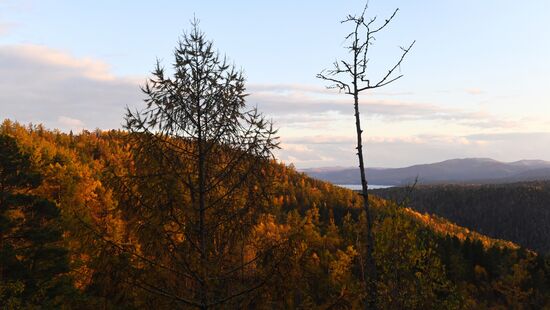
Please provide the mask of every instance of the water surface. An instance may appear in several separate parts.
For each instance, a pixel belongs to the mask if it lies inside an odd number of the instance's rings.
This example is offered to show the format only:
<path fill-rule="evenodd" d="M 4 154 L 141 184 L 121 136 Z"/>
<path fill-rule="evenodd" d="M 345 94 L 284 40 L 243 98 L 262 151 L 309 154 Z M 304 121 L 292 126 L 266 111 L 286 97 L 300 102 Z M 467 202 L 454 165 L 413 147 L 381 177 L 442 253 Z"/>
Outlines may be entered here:
<path fill-rule="evenodd" d="M 362 188 L 363 187 L 359 184 L 335 184 L 335 185 L 353 190 L 361 190 Z M 380 189 L 393 187 L 395 186 L 389 185 L 384 185 L 368 184 L 368 189 Z"/>

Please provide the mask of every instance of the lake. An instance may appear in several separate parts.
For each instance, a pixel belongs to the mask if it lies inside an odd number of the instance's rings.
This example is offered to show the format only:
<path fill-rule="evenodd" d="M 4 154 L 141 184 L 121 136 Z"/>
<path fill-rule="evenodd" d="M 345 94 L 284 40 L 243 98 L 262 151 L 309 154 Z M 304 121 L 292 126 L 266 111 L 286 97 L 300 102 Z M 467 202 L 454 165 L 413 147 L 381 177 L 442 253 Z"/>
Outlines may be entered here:
<path fill-rule="evenodd" d="M 334 185 L 354 190 L 361 190 L 362 188 L 363 187 L 359 184 L 336 184 Z M 368 189 L 380 189 L 393 187 L 395 186 L 389 185 L 384 185 L 368 184 Z"/>

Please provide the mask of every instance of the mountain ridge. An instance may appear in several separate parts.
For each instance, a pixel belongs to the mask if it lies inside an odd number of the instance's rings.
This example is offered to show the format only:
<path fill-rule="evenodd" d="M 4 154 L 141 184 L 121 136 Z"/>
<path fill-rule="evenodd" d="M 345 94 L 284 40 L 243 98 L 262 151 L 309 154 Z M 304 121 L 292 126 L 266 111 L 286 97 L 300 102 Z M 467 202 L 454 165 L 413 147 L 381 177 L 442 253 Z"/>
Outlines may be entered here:
<path fill-rule="evenodd" d="M 368 183 L 380 185 L 402 186 L 412 183 L 417 179 L 419 184 L 462 183 L 484 184 L 497 183 L 508 183 L 522 181 L 550 180 L 550 161 L 526 159 L 510 162 L 503 162 L 488 158 L 457 158 L 429 164 L 421 164 L 398 168 L 366 168 Z M 301 169 L 300 171 L 316 178 L 338 184 L 360 184 L 359 171 L 355 168 L 324 167 L 320 168 Z"/>

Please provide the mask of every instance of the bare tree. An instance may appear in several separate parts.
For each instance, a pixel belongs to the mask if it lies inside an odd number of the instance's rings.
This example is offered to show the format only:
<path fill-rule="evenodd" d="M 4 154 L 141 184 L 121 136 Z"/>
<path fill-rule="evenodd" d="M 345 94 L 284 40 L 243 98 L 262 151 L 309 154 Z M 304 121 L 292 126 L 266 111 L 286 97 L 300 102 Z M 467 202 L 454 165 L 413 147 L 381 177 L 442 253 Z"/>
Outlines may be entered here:
<path fill-rule="evenodd" d="M 270 202 L 268 198 L 270 161 L 272 157 L 272 150 L 278 146 L 276 130 L 255 108 L 246 109 L 244 76 L 215 51 L 212 44 L 199 29 L 195 19 L 191 32 L 183 36 L 174 52 L 173 77 L 168 76 L 158 61 L 152 77 L 143 88 L 146 106 L 142 111 L 127 111 L 126 128 L 130 131 L 133 164 L 126 175 L 119 178 L 122 208 L 140 247 L 132 252 L 142 269 L 133 283 L 149 292 L 170 300 L 175 304 L 204 309 L 226 305 L 254 291 L 265 283 L 266 277 L 257 274 L 258 267 L 267 255 L 273 258 L 273 245 L 258 247 L 252 239 L 254 226 Z"/>
<path fill-rule="evenodd" d="M 364 278 L 367 285 L 367 308 L 377 309 L 376 277 L 377 278 L 376 266 L 373 255 L 374 241 L 372 230 L 373 224 L 373 214 L 369 207 L 368 194 L 368 186 L 365 171 L 365 166 L 363 153 L 362 136 L 363 131 L 361 127 L 359 104 L 359 97 L 360 93 L 385 86 L 399 79 L 404 75 L 395 73 L 414 44 L 414 40 L 408 47 L 401 47 L 402 53 L 397 62 L 389 69 L 387 73 L 377 80 L 372 81 L 367 71 L 369 60 L 369 49 L 374 42 L 375 36 L 389 24 L 397 14 L 397 8 L 392 15 L 380 24 L 376 25 L 377 17 L 366 20 L 365 16 L 368 6 L 368 2 L 360 15 L 349 15 L 341 22 L 353 24 L 353 31 L 344 38 L 350 44 L 345 47 L 351 54 L 351 59 L 335 61 L 331 70 L 324 70 L 316 76 L 332 83 L 328 88 L 335 88 L 347 95 L 353 95 L 357 142 L 356 150 L 359 162 L 364 208 L 367 216 L 366 229 L 367 249 L 364 263 Z"/>

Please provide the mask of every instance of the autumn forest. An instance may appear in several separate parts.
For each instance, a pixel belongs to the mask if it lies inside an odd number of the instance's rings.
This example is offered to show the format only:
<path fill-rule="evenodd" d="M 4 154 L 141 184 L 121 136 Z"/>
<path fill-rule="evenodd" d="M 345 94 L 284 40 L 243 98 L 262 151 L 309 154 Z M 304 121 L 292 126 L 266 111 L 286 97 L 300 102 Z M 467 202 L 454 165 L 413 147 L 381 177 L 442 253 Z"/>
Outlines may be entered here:
<path fill-rule="evenodd" d="M 518 191 L 477 186 L 474 193 L 461 187 L 415 187 L 368 191 L 365 179 L 363 191 L 354 191 L 312 178 L 275 158 L 274 152 L 281 147 L 277 129 L 262 112 L 248 104 L 245 77 L 219 52 L 194 20 L 189 31 L 180 38 L 169 64 L 158 61 L 146 83 L 140 87 L 145 99 L 138 109 L 129 108 L 120 118 L 124 129 L 67 132 L 5 119 L 0 126 L 0 309 L 445 309 L 548 309 L 550 305 L 550 258 L 548 254 L 548 212 L 548 186 Z M 488 220 L 487 205 L 504 206 L 515 198 L 527 202 L 534 215 L 522 218 L 541 229 L 526 231 L 507 231 L 507 218 L 518 219 L 519 209 L 498 218 L 498 227 Z M 356 97 L 357 116 L 359 92 L 326 72 L 319 76 Z M 350 49 L 356 52 L 356 66 L 362 67 L 363 47 L 357 39 Z M 383 86 L 394 78 L 391 70 L 385 79 L 368 87 Z M 361 15 L 349 19 L 358 27 L 366 23 Z M 399 67 L 412 44 L 404 50 L 394 69 Z M 345 61 L 332 72 L 346 71 Z M 366 80 L 363 76 L 355 76 L 355 84 Z M 359 138 L 363 130 L 357 125 Z"/>

